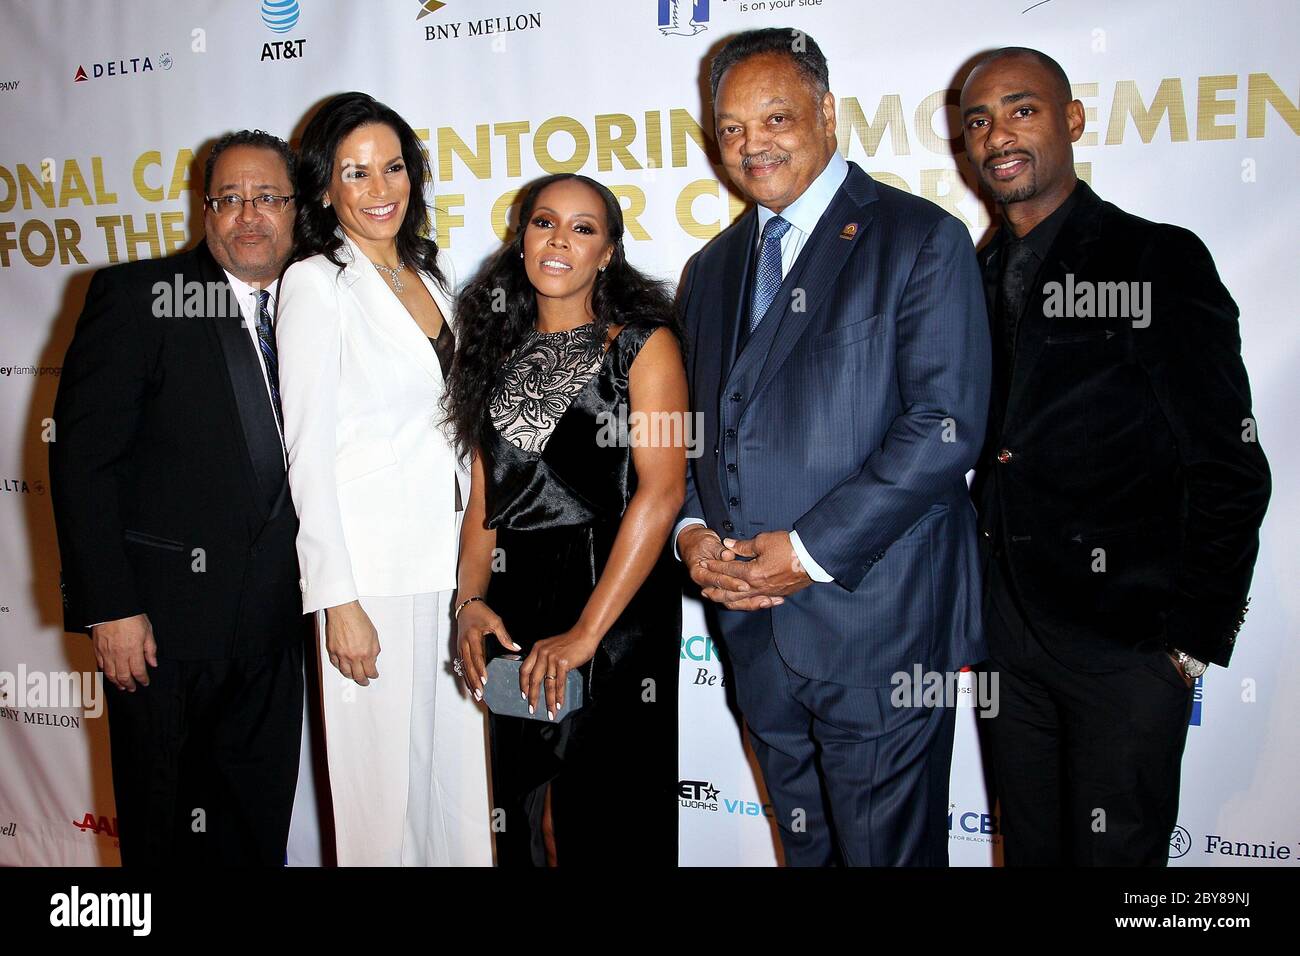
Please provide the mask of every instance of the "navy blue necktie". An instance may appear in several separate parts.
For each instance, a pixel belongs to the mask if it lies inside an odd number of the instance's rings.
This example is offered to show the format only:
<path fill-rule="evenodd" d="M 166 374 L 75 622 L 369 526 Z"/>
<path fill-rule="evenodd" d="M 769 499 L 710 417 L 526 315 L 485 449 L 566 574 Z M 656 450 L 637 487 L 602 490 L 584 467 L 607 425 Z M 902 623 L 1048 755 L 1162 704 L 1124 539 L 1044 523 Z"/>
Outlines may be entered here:
<path fill-rule="evenodd" d="M 267 290 L 256 291 L 258 305 L 257 320 L 257 336 L 270 390 L 278 431 L 283 437 L 283 424 L 278 371 L 278 364 L 275 340 L 273 335 L 271 318 L 268 307 L 270 296 Z"/>
<path fill-rule="evenodd" d="M 779 216 L 772 216 L 765 225 L 762 234 L 758 266 L 754 285 L 748 331 L 753 332 L 760 323 L 782 283 L 782 257 L 780 240 L 792 225 Z"/>

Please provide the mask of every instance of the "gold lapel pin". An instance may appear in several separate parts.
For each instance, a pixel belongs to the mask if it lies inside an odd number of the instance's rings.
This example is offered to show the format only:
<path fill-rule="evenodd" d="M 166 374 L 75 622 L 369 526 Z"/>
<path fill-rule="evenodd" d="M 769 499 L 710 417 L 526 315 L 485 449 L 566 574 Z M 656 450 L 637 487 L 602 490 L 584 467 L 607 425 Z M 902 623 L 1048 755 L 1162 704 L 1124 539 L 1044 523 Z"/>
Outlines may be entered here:
<path fill-rule="evenodd" d="M 853 239 L 857 233 L 858 225 L 856 222 L 852 222 L 845 225 L 840 233 L 840 238 L 845 239 Z"/>

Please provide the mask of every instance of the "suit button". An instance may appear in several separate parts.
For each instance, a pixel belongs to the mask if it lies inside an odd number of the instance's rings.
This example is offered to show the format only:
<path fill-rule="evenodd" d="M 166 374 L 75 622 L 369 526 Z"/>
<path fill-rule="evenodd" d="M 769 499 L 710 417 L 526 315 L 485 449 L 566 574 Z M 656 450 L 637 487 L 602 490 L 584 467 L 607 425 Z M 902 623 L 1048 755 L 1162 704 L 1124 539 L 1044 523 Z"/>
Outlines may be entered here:
<path fill-rule="evenodd" d="M 729 473 L 736 473 L 737 469 L 737 465 L 734 463 L 728 463 L 726 467 Z"/>
<path fill-rule="evenodd" d="M 1009 463 L 1014 458 L 1014 454 L 1009 449 L 1003 448 L 997 453 L 996 458 L 999 463 L 1004 464 Z"/>
<path fill-rule="evenodd" d="M 734 429 L 728 428 L 725 433 L 725 437 L 729 439 L 735 438 L 736 434 Z"/>
<path fill-rule="evenodd" d="M 729 505 L 734 508 L 734 507 L 738 506 L 740 502 L 738 498 L 733 496 L 729 498 Z"/>
<path fill-rule="evenodd" d="M 733 523 L 729 520 L 722 521 L 722 527 L 724 531 L 730 532 L 734 531 L 734 527 Z"/>
<path fill-rule="evenodd" d="M 733 392 L 730 397 L 732 402 L 737 402 L 741 401 L 742 397 L 741 392 Z"/>

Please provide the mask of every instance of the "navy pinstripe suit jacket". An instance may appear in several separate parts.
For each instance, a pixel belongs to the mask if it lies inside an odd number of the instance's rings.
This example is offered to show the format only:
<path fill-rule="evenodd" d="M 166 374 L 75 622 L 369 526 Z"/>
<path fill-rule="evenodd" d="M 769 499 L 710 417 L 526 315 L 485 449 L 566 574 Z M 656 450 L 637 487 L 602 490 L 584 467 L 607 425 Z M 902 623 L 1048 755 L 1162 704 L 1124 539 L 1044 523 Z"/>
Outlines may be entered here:
<path fill-rule="evenodd" d="M 853 686 L 883 687 L 901 670 L 951 670 L 984 658 L 975 516 L 963 476 L 976 462 L 984 436 L 990 384 L 989 331 L 981 276 L 967 230 L 958 220 L 926 200 L 876 182 L 852 162 L 849 174 L 802 250 L 763 320 L 737 355 L 737 341 L 757 240 L 757 214 L 752 208 L 702 250 L 688 268 L 680 299 L 687 331 L 687 358 L 694 410 L 704 415 L 703 455 L 691 462 L 683 515 L 704 518 L 712 529 L 746 539 L 767 530 L 797 530 L 805 547 L 836 582 L 813 584 L 766 612 L 718 611 L 722 638 L 738 666 L 764 651 L 772 641 L 790 668 L 806 677 Z"/>

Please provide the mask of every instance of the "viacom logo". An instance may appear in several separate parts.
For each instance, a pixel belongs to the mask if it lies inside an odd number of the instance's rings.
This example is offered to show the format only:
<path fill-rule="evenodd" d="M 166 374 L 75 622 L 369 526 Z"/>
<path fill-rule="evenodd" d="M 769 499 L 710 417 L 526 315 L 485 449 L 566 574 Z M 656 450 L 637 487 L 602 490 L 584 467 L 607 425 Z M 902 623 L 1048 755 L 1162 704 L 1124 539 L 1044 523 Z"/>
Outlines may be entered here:
<path fill-rule="evenodd" d="M 705 25 L 709 20 L 710 16 L 709 12 L 710 0 L 658 0 L 658 26 L 662 35 L 667 36 L 680 35 L 691 36 L 708 29 Z"/>

